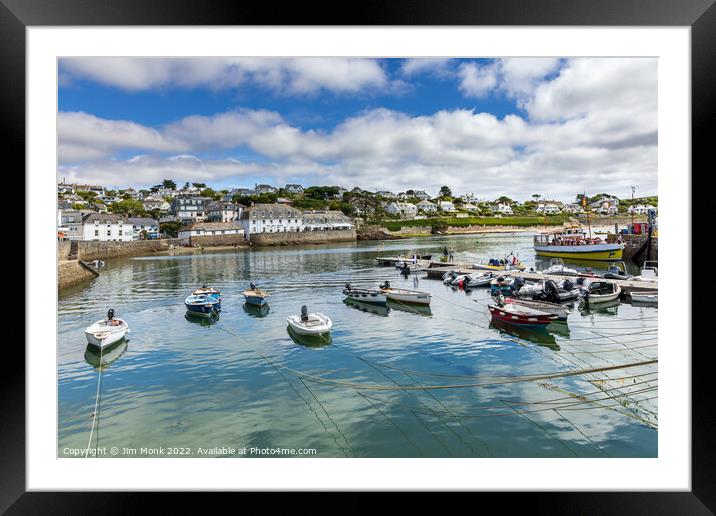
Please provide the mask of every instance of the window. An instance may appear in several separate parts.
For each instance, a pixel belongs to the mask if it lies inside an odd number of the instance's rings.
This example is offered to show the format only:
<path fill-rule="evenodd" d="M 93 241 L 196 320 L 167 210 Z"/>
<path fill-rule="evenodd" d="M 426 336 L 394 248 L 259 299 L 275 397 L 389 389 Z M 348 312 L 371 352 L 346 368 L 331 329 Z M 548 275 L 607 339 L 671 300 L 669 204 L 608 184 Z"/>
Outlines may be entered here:
<path fill-rule="evenodd" d="M 111 230 L 107 230 L 107 236 L 111 236 Z"/>
<path fill-rule="evenodd" d="M 95 230 L 94 233 L 95 236 L 99 236 L 99 231 L 97 230 Z"/>

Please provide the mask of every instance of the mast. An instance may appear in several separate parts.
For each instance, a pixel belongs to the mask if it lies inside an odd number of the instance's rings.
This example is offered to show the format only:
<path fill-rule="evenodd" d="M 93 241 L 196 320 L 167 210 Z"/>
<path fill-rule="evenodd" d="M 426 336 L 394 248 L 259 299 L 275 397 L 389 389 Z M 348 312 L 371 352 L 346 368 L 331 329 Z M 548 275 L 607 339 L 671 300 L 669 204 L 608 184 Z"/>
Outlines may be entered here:
<path fill-rule="evenodd" d="M 590 210 L 587 202 L 586 191 L 584 194 L 584 202 L 587 209 L 586 209 L 589 235 L 590 241 L 592 237 L 591 229 L 591 226 L 589 214 Z"/>

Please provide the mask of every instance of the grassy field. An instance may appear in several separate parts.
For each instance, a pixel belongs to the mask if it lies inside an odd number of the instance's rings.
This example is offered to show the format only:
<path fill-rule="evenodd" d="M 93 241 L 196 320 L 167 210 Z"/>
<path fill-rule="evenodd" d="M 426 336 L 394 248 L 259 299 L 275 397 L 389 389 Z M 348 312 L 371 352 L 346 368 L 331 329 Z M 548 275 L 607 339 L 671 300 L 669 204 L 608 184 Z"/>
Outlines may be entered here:
<path fill-rule="evenodd" d="M 560 225 L 570 217 L 566 215 L 555 215 L 546 217 L 540 216 L 508 217 L 482 217 L 460 218 L 438 218 L 417 220 L 391 221 L 385 222 L 384 225 L 389 231 L 399 231 L 401 227 L 444 227 L 448 226 L 457 227 L 465 227 L 473 225 L 496 226 L 517 226 L 524 227 L 546 225 Z"/>

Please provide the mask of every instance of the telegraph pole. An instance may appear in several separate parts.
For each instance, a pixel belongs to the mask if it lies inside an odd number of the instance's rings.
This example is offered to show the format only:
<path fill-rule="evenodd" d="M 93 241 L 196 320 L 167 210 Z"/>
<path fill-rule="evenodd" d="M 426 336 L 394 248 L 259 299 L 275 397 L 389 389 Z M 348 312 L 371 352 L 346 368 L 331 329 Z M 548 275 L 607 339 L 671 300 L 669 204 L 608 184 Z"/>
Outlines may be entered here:
<path fill-rule="evenodd" d="M 634 218 L 634 204 L 633 202 L 634 200 L 635 186 L 631 186 L 631 190 L 632 194 L 631 199 L 632 200 L 631 207 L 631 218 L 632 230 L 633 232 Z"/>

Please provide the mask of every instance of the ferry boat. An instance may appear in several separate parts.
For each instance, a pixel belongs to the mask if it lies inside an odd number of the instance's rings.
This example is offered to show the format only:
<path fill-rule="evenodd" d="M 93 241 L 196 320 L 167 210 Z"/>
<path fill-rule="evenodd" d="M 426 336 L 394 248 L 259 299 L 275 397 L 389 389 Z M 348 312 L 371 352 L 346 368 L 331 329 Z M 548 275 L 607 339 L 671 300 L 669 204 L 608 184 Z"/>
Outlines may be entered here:
<path fill-rule="evenodd" d="M 569 225 L 565 223 L 564 227 L 560 230 L 544 232 L 534 236 L 534 245 L 535 253 L 539 256 L 575 260 L 610 261 L 622 260 L 623 247 L 622 243 L 609 243 L 598 237 L 593 238 L 586 234 L 581 225 Z"/>

